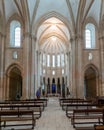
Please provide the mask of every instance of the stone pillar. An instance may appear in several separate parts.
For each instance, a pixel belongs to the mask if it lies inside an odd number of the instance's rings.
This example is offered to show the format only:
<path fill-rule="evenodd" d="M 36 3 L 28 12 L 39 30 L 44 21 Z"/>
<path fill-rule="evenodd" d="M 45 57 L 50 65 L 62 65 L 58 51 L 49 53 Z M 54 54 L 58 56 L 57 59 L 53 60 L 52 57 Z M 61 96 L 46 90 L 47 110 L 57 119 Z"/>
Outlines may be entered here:
<path fill-rule="evenodd" d="M 30 51 L 31 55 L 31 58 L 30 56 L 31 60 L 30 66 L 31 68 L 30 67 L 31 73 L 31 86 L 30 84 L 31 89 L 30 93 L 30 97 L 32 100 L 35 96 L 35 92 L 36 94 L 35 89 L 35 52 L 34 54 L 35 50 L 36 38 L 33 36 L 31 36 L 31 53 Z"/>
<path fill-rule="evenodd" d="M 104 94 L 104 36 L 103 36 L 99 38 L 100 48 L 101 64 L 100 62 L 101 66 L 101 70 L 100 77 L 99 77 L 100 79 L 99 84 L 100 84 L 99 88 L 101 89 L 98 89 L 98 93 L 97 91 L 98 95 L 103 96 Z"/>
<path fill-rule="evenodd" d="M 0 33 L 0 98 L 1 100 L 5 98 L 5 91 L 3 91 L 4 87 L 7 87 L 5 86 L 4 85 L 4 73 L 5 59 L 5 39 L 6 39 L 5 35 L 4 35 Z"/>
<path fill-rule="evenodd" d="M 38 80 L 37 84 L 38 82 L 37 86 L 40 87 L 40 66 L 41 68 L 40 61 L 40 52 L 38 50 L 37 55 L 37 63 L 38 71 L 37 76 Z"/>
<path fill-rule="evenodd" d="M 71 71 L 70 68 L 70 62 L 71 64 L 70 57 L 70 52 L 66 53 L 66 59 L 65 68 L 65 72 L 67 76 L 67 88 L 68 86 L 70 91 L 70 85 L 69 85 L 71 80 L 70 71 Z"/>
<path fill-rule="evenodd" d="M 61 93 L 61 97 L 62 95 L 62 75 L 60 78 L 60 84 L 61 86 L 60 85 Z"/>
<path fill-rule="evenodd" d="M 82 81 L 82 37 L 78 35 L 75 35 L 71 40 L 72 54 L 72 68 L 71 66 L 72 70 L 72 95 L 77 98 L 79 97 L 83 97 L 84 95 L 84 91 Z"/>
<path fill-rule="evenodd" d="M 64 76 L 64 80 L 65 88 L 65 98 L 67 95 L 67 87 L 66 76 Z"/>
<path fill-rule="evenodd" d="M 9 100 L 9 88 L 10 80 L 10 76 L 8 74 L 6 77 L 6 85 L 5 83 L 6 86 L 4 92 L 5 90 L 5 99 Z"/>
<path fill-rule="evenodd" d="M 99 96 L 100 94 L 99 89 L 100 91 L 99 86 L 99 77 L 100 76 L 96 75 L 96 96 Z"/>
<path fill-rule="evenodd" d="M 73 73 L 72 68 L 72 53 L 71 51 L 69 55 L 68 53 L 68 56 L 69 68 L 68 67 L 69 71 L 69 79 L 68 77 L 69 81 L 69 86 L 70 92 L 70 96 L 73 97 L 73 93 L 72 89 L 73 91 L 72 80 L 72 71 Z"/>
<path fill-rule="evenodd" d="M 38 87 L 38 74 L 39 76 L 38 71 L 39 66 L 37 65 L 39 65 L 38 60 L 39 59 L 38 50 L 36 50 L 36 62 L 35 63 L 37 67 L 36 68 L 35 74 L 36 76 L 36 87 L 38 90 L 39 85 Z"/>
<path fill-rule="evenodd" d="M 75 38 L 71 38 L 70 40 L 71 44 L 71 48 L 72 60 L 72 65 L 71 70 L 72 68 L 71 72 L 72 70 L 72 95 L 73 97 L 77 97 L 77 93 L 76 82 L 76 68 L 75 70 L 76 66 L 76 45 Z"/>
<path fill-rule="evenodd" d="M 35 43 L 34 47 L 35 45 L 34 50 L 34 85 L 35 91 L 35 95 L 36 97 L 36 92 L 38 88 L 37 83 L 37 75 L 38 71 L 37 66 L 37 46 L 38 44 L 35 37 Z"/>
<path fill-rule="evenodd" d="M 30 59 L 31 59 L 30 56 L 31 50 L 30 35 L 29 33 L 25 33 L 24 35 L 24 39 L 23 44 L 24 44 L 23 49 L 23 57 L 24 61 L 23 64 L 24 62 L 23 67 L 23 95 L 22 93 L 23 97 L 21 98 L 25 99 L 26 97 L 26 99 L 30 98 L 30 84 L 31 86 L 30 81 L 30 76 L 31 78 L 30 71 L 31 62 Z"/>
<path fill-rule="evenodd" d="M 84 82 L 81 81 L 83 81 L 82 76 L 82 37 L 81 36 L 77 36 L 76 41 L 76 83 L 77 93 L 77 97 L 83 98 L 84 96 L 84 88 L 83 85 L 84 87 Z"/>

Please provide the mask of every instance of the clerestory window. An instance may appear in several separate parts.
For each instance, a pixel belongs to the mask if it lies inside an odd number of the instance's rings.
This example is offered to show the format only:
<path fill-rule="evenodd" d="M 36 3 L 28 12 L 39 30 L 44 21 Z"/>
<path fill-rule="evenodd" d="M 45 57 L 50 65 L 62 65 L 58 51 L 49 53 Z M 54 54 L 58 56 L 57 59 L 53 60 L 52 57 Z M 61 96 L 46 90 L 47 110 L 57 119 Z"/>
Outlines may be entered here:
<path fill-rule="evenodd" d="M 19 21 L 13 20 L 10 24 L 10 43 L 11 47 L 20 47 L 21 45 L 21 25 Z"/>
<path fill-rule="evenodd" d="M 95 25 L 91 24 L 93 23 L 88 23 L 85 28 L 85 47 L 86 49 L 90 49 L 95 48 L 95 43 L 96 45 L 95 40 Z"/>

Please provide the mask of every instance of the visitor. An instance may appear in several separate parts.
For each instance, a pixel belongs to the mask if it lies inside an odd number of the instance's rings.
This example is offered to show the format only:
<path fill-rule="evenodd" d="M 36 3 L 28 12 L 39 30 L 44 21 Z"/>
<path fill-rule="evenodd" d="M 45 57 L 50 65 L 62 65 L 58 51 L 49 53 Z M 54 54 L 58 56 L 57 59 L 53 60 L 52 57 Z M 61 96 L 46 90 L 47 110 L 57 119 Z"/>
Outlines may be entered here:
<path fill-rule="evenodd" d="M 16 100 L 20 100 L 20 95 L 21 94 L 17 93 L 16 98 Z"/>
<path fill-rule="evenodd" d="M 36 93 L 37 100 L 38 99 L 40 99 L 41 92 L 41 88 L 39 88 Z"/>

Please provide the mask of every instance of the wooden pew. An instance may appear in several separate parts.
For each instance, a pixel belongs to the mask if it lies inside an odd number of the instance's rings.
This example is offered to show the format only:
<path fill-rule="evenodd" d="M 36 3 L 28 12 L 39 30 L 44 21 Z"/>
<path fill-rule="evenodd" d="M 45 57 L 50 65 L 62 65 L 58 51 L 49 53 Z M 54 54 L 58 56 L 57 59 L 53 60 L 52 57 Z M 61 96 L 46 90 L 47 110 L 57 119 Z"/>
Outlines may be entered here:
<path fill-rule="evenodd" d="M 44 111 L 45 107 L 45 105 L 43 101 L 35 100 L 21 100 L 19 101 L 12 101 L 11 104 L 31 104 L 40 105 L 43 111 Z"/>
<path fill-rule="evenodd" d="M 3 128 L 1 127 L 14 126 L 19 126 L 24 125 L 22 126 L 27 125 L 32 125 L 32 128 L 33 130 L 36 123 L 36 119 L 34 117 L 34 112 L 31 110 L 24 110 L 26 111 L 22 110 L 18 111 L 19 110 L 4 110 L 0 111 L 0 130 Z M 9 125 L 9 122 L 13 122 L 13 124 L 10 123 Z M 31 121 L 27 123 L 27 122 L 24 121 Z M 18 120 L 18 124 L 17 122 Z M 23 120 L 23 124 L 22 122 Z"/>
<path fill-rule="evenodd" d="M 16 101 L 7 100 L 9 101 L 1 102 L 0 101 L 0 105 L 6 104 L 10 105 L 8 104 L 14 105 L 12 104 L 22 105 L 20 104 L 27 105 L 34 105 L 32 104 L 36 105 L 40 105 L 40 106 L 43 112 L 45 108 L 44 105 L 45 104 L 41 101 L 28 101 L 24 100 Z"/>
<path fill-rule="evenodd" d="M 67 106 L 70 106 L 73 107 L 71 106 L 75 107 L 79 107 L 76 105 L 80 104 L 78 105 L 83 104 L 92 104 L 92 101 L 88 100 L 75 100 L 73 101 L 68 101 L 66 102 L 64 101 L 61 106 L 62 106 L 62 110 L 66 110 Z"/>
<path fill-rule="evenodd" d="M 35 113 L 33 113 L 35 118 L 38 119 L 41 117 L 42 113 L 41 106 L 40 105 L 28 104 L 3 104 L 5 105 L 1 104 L 3 105 L 0 104 L 0 106 L 1 112 L 3 110 L 7 111 L 5 110 L 16 110 L 20 111 L 23 110 L 21 111 L 25 110 L 23 111 L 27 110 L 31 110 Z"/>
<path fill-rule="evenodd" d="M 80 101 L 83 101 L 85 99 L 75 98 L 59 98 L 59 103 L 61 107 L 63 103 L 68 103 L 68 102 L 72 103 Z"/>
<path fill-rule="evenodd" d="M 94 125 L 94 130 L 104 130 L 104 125 Z"/>
<path fill-rule="evenodd" d="M 80 104 L 74 103 L 76 104 L 69 104 L 71 105 L 68 104 L 66 108 L 66 116 L 69 118 L 71 118 L 73 114 L 73 110 L 80 109 L 88 109 L 95 108 L 99 108 L 99 104 L 88 104 L 90 103 L 86 104 L 88 103 L 82 104 L 84 103 Z"/>
<path fill-rule="evenodd" d="M 104 115 L 104 110 L 102 109 L 82 109 L 78 110 L 73 110 L 73 116 L 71 118 L 71 123 L 75 129 L 76 125 L 81 124 L 88 124 L 86 125 L 91 124 L 93 124 L 91 125 L 96 124 L 104 124 L 104 119 L 103 121 L 104 117 L 103 119 Z"/>
<path fill-rule="evenodd" d="M 45 107 L 47 106 L 48 99 L 46 98 L 35 99 L 37 98 L 33 99 L 25 99 L 28 101 L 42 101 L 43 102 Z"/>

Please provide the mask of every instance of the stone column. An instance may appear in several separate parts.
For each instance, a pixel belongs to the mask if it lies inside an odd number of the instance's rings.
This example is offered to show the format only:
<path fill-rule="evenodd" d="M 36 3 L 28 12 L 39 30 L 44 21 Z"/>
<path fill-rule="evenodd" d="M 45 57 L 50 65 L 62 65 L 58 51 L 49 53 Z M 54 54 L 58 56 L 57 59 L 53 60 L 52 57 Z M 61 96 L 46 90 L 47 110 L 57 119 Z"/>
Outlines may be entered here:
<path fill-rule="evenodd" d="M 5 99 L 9 100 L 9 88 L 10 80 L 10 76 L 8 74 L 6 77 L 6 85 L 5 83 L 6 86 L 4 92 L 5 90 Z"/>
<path fill-rule="evenodd" d="M 70 52 L 66 53 L 66 59 L 65 68 L 65 72 L 67 76 L 67 87 L 71 88 L 70 87 L 69 85 L 71 80 L 70 71 L 70 53 L 68 53 Z M 70 89 L 69 88 L 69 90 L 70 90 Z"/>
<path fill-rule="evenodd" d="M 70 96 L 73 97 L 73 93 L 72 89 L 73 91 L 72 80 L 72 71 L 73 73 L 72 68 L 72 52 L 70 52 L 70 55 L 68 52 L 68 58 L 69 66 L 68 70 L 69 68 L 69 79 L 68 77 L 69 81 L 69 86 L 70 92 Z"/>
<path fill-rule="evenodd" d="M 84 88 L 83 85 L 84 87 L 84 82 L 81 81 L 83 81 L 82 76 L 82 40 L 83 40 L 81 36 L 78 35 L 76 39 L 76 78 L 75 76 L 76 80 L 76 84 L 77 92 L 77 97 L 83 98 L 84 96 Z"/>
<path fill-rule="evenodd" d="M 38 69 L 37 77 L 38 75 L 37 79 L 38 77 L 38 85 L 36 86 L 40 87 L 40 66 L 41 68 L 40 61 L 40 53 L 39 50 L 37 55 L 38 55 L 37 59 Z"/>
<path fill-rule="evenodd" d="M 36 40 L 36 37 L 35 39 L 35 43 L 34 47 L 35 45 L 34 50 L 34 85 L 35 91 L 35 95 L 36 97 L 36 92 L 38 88 L 37 83 L 37 75 L 38 71 L 37 64 L 37 48 L 38 44 Z"/>
<path fill-rule="evenodd" d="M 22 96 L 23 94 L 22 98 L 25 99 L 26 97 L 26 99 L 30 98 L 30 75 L 31 77 L 30 72 L 30 67 L 31 63 L 30 61 L 31 57 L 30 59 L 31 48 L 30 45 L 31 47 L 30 38 L 30 34 L 29 33 L 25 33 L 24 35 L 24 39 L 23 44 L 24 44 L 23 49 L 23 60 L 24 58 L 23 65 L 23 92 Z"/>
<path fill-rule="evenodd" d="M 82 69 L 82 37 L 78 35 L 75 35 L 71 40 L 72 54 L 72 95 L 77 98 L 79 97 L 83 97 L 84 93 L 82 81 L 82 71 L 81 73 Z"/>
<path fill-rule="evenodd" d="M 67 95 L 67 85 L 66 80 L 66 76 L 64 76 L 64 80 L 65 88 L 65 98 Z"/>
<path fill-rule="evenodd" d="M 74 37 L 70 39 L 71 44 L 71 48 L 72 60 L 72 68 L 71 66 L 72 72 L 72 95 L 73 97 L 77 97 L 77 93 L 76 82 L 76 68 L 75 70 L 76 66 L 76 45 L 75 38 Z"/>
<path fill-rule="evenodd" d="M 99 96 L 100 94 L 99 89 L 100 91 L 99 86 L 99 77 L 100 76 L 96 75 L 96 96 Z"/>
<path fill-rule="evenodd" d="M 39 66 L 38 58 L 39 60 L 38 50 L 36 50 L 36 63 L 35 64 L 37 65 L 35 73 L 36 75 L 36 88 L 40 87 L 38 85 L 38 74 L 39 76 L 38 71 L 39 67 L 38 64 Z"/>
<path fill-rule="evenodd" d="M 32 34 L 31 39 L 31 49 L 30 54 L 31 52 L 31 58 L 30 56 L 31 60 L 30 66 L 31 68 L 30 67 L 31 75 L 31 83 L 30 88 L 31 86 L 30 90 L 31 89 L 30 93 L 30 97 L 31 99 L 35 98 L 35 92 L 36 94 L 35 89 L 35 52 L 34 54 L 35 50 L 36 39 Z"/>
<path fill-rule="evenodd" d="M 101 89 L 97 89 L 100 91 L 96 92 L 99 94 L 97 95 L 103 96 L 104 94 L 104 36 L 103 36 L 99 38 L 100 48 L 101 64 L 100 62 L 101 68 L 100 76 L 100 80 L 99 83 L 100 81 L 100 85 L 99 88 Z"/>
<path fill-rule="evenodd" d="M 5 60 L 5 39 L 6 39 L 5 35 L 4 35 L 0 33 L 0 98 L 1 100 L 5 98 L 5 91 L 3 91 L 4 87 L 7 87 L 5 86 L 4 85 L 4 74 Z"/>
<path fill-rule="evenodd" d="M 62 95 L 62 75 L 60 78 L 60 84 L 61 86 L 60 85 L 61 93 L 61 97 Z"/>

